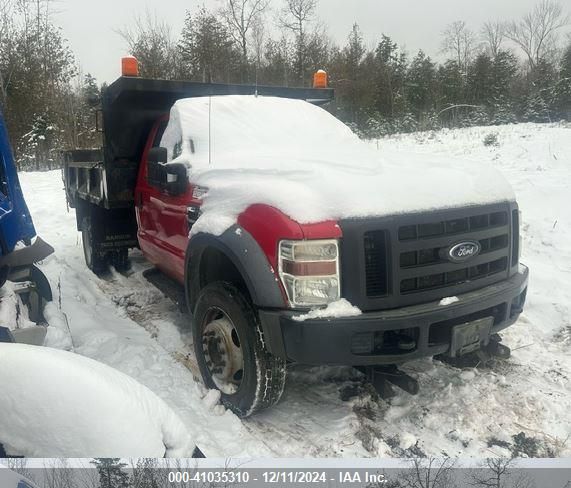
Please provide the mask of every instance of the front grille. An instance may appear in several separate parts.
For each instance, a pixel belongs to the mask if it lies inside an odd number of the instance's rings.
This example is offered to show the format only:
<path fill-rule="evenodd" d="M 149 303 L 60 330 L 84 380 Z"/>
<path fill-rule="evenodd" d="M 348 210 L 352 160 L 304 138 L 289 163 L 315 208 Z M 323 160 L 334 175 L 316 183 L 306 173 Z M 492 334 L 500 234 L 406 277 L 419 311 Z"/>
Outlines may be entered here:
<path fill-rule="evenodd" d="M 442 221 L 401 226 L 398 232 L 399 241 L 406 241 L 425 238 L 433 238 L 441 236 L 451 235 L 486 229 L 491 227 L 504 226 L 508 224 L 508 215 L 506 211 L 502 211 L 473 216 Z"/>
<path fill-rule="evenodd" d="M 364 234 L 365 261 L 366 291 L 367 296 L 381 297 L 386 295 L 388 290 L 387 244 L 386 231 L 373 231 Z"/>
<path fill-rule="evenodd" d="M 405 277 L 400 280 L 399 287 L 401 294 L 412 293 L 455 285 L 484 278 L 495 274 L 504 272 L 508 269 L 509 241 L 508 211 L 498 211 L 459 218 L 400 226 L 398 230 L 398 243 L 406 243 L 408 248 L 412 242 L 415 248 L 400 253 L 400 270 L 406 270 Z M 452 264 L 446 255 L 450 245 L 463 239 L 479 242 L 480 248 L 479 256 L 464 263 Z"/>
<path fill-rule="evenodd" d="M 408 278 L 401 281 L 400 289 L 401 293 L 413 293 L 419 291 L 448 286 L 456 285 L 490 276 L 494 274 L 506 271 L 507 267 L 507 257 L 502 258 L 475 266 L 469 267 L 447 272 L 421 276 L 417 278 Z"/>
<path fill-rule="evenodd" d="M 517 227 L 517 206 L 509 204 L 494 205 L 412 215 L 399 215 L 376 219 L 342 221 L 343 237 L 343 295 L 364 310 L 386 309 L 426 302 L 467 292 L 507 278 L 514 268 L 517 258 L 512 255 L 516 250 L 512 229 Z M 479 243 L 480 250 L 479 254 L 462 262 L 453 261 L 449 255 L 450 249 L 457 244 L 470 241 Z"/>

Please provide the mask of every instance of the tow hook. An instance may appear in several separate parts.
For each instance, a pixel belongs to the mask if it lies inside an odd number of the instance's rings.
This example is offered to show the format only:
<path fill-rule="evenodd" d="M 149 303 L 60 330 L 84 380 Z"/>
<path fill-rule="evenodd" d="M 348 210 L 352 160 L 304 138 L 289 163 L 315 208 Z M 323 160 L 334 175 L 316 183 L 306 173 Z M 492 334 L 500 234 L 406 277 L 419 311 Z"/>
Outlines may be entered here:
<path fill-rule="evenodd" d="M 481 352 L 489 357 L 487 359 L 495 357 L 501 359 L 507 359 L 511 356 L 511 352 L 510 348 L 502 344 L 501 343 L 501 337 L 497 334 L 493 334 L 490 338 L 488 345 L 482 348 Z"/>
<path fill-rule="evenodd" d="M 412 395 L 418 394 L 419 390 L 419 385 L 417 381 L 394 365 L 382 366 L 368 367 L 364 371 L 368 380 L 373 386 L 381 398 L 388 399 L 396 395 L 392 385 L 394 385 Z"/>

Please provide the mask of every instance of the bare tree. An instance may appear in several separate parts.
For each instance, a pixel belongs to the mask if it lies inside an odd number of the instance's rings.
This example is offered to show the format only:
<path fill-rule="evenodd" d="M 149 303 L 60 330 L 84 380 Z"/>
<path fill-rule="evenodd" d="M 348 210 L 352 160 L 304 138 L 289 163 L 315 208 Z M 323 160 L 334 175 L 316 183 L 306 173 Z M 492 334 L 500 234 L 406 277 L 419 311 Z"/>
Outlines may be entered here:
<path fill-rule="evenodd" d="M 13 21 L 13 8 L 15 4 L 15 0 L 0 0 L 0 51 L 6 48 L 8 34 L 8 30 Z M 5 105 L 7 97 L 7 90 L 5 77 L 2 71 L 2 66 L 0 66 L 0 108 Z"/>
<path fill-rule="evenodd" d="M 176 46 L 170 25 L 156 15 L 147 10 L 144 16 L 136 17 L 132 26 L 125 26 L 117 30 L 118 34 L 122 37 L 128 46 L 129 50 L 141 63 L 141 71 L 144 76 L 154 78 L 171 79 L 175 77 L 176 69 Z"/>
<path fill-rule="evenodd" d="M 569 24 L 569 16 L 565 14 L 562 5 L 552 0 L 542 0 L 535 8 L 520 20 L 509 23 L 506 28 L 505 36 L 515 43 L 523 52 L 527 58 L 531 69 L 535 68 L 541 60 L 553 54 L 555 50 L 558 37 L 559 30 Z"/>
<path fill-rule="evenodd" d="M 282 12 L 282 16 L 280 22 L 283 27 L 289 30 L 294 34 L 296 43 L 296 64 L 297 74 L 301 83 L 304 82 L 306 51 L 309 36 L 308 29 L 308 24 L 314 20 L 317 4 L 317 0 L 286 0 L 286 4 Z"/>
<path fill-rule="evenodd" d="M 459 67 L 466 73 L 469 64 L 474 56 L 476 49 L 475 35 L 468 27 L 464 21 L 455 21 L 447 26 L 443 33 L 443 42 L 442 46 L 444 51 L 453 56 L 457 62 Z"/>
<path fill-rule="evenodd" d="M 66 459 L 52 459 L 54 460 L 49 460 L 44 463 L 44 488 L 75 488 L 76 484 L 73 473 L 74 470 L 70 467 Z"/>
<path fill-rule="evenodd" d="M 455 478 L 453 472 L 456 460 L 449 458 L 437 458 L 430 457 L 426 458 L 415 458 L 410 461 L 410 466 L 399 479 L 402 486 L 406 488 L 452 488 L 455 484 Z"/>
<path fill-rule="evenodd" d="M 264 23 L 260 17 L 253 25 L 251 37 L 254 51 L 255 62 L 258 68 L 261 64 L 263 56 L 264 47 L 267 38 L 267 34 Z"/>
<path fill-rule="evenodd" d="M 469 483 L 473 486 L 483 488 L 533 488 L 534 484 L 532 480 L 523 473 L 514 473 L 513 469 L 517 462 L 512 458 L 487 458 L 482 468 L 475 470 L 471 473 Z"/>
<path fill-rule="evenodd" d="M 505 23 L 498 21 L 489 21 L 484 24 L 481 33 L 484 43 L 487 45 L 490 55 L 495 58 L 501 49 L 503 42 L 505 39 Z"/>
<path fill-rule="evenodd" d="M 248 42 L 250 33 L 263 14 L 266 10 L 269 4 L 269 0 L 225 0 L 225 4 L 222 10 L 222 14 L 228 26 L 228 29 L 233 39 L 240 47 L 244 63 L 248 61 Z"/>

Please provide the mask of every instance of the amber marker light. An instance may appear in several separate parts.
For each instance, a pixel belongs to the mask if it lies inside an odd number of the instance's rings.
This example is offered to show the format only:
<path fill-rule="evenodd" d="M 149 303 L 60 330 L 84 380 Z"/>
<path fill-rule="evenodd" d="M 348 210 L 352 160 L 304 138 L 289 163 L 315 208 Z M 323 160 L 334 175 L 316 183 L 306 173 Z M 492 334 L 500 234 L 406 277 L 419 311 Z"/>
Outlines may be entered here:
<path fill-rule="evenodd" d="M 328 88 L 328 76 L 326 71 L 322 70 L 318 70 L 314 75 L 313 87 L 321 89 Z"/>
<path fill-rule="evenodd" d="M 122 76 L 129 77 L 138 77 L 140 73 L 139 72 L 139 64 L 137 59 L 133 56 L 127 56 L 122 58 Z"/>

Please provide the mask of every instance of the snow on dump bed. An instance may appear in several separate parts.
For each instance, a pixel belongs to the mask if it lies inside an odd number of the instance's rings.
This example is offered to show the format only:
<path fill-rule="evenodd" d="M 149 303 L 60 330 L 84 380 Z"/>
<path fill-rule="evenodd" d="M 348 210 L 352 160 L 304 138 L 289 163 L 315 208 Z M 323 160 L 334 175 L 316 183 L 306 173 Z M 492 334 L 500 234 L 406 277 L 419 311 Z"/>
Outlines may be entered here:
<path fill-rule="evenodd" d="M 77 355 L 53 349 L 13 344 L 0 344 L 0 442 L 9 454 L 30 457 L 165 457 L 191 457 L 194 446 L 186 428 L 170 407 L 150 390 L 124 374 L 96 361 Z"/>
<path fill-rule="evenodd" d="M 192 231 L 220 234 L 234 224 L 238 215 L 252 204 L 259 203 L 274 206 L 302 224 L 341 218 L 375 216 L 488 203 L 515 199 L 511 188 L 500 174 L 487 165 L 407 153 L 389 159 L 369 144 L 363 142 L 345 125 L 325 110 L 304 101 L 269 97 L 241 96 L 218 96 L 180 100 L 172 108 L 169 124 L 160 144 L 168 149 L 169 162 L 182 162 L 190 166 L 190 181 L 210 189 L 204 200 L 203 214 Z"/>

